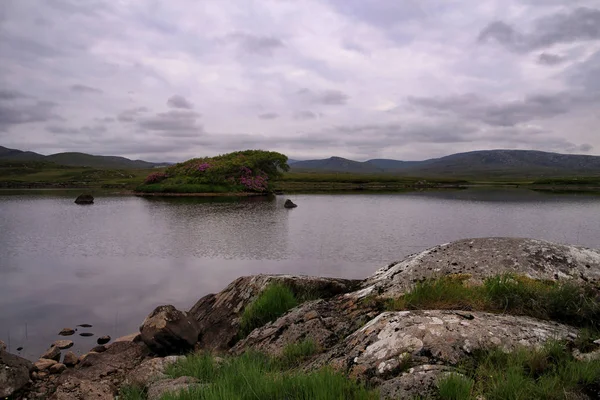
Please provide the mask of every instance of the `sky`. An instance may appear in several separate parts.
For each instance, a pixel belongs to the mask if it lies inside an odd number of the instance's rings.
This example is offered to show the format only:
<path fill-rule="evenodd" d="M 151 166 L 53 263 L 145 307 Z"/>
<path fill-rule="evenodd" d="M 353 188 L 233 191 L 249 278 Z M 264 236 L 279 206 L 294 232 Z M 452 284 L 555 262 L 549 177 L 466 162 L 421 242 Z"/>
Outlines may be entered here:
<path fill-rule="evenodd" d="M 564 153 L 600 155 L 600 0 L 172 0 L 0 0 L 0 142 L 2 146 L 45 153 L 72 151 L 158 161 L 176 161 L 246 149 L 276 150 L 298 160 L 337 156 L 360 160 L 376 158 L 419 160 L 465 151 L 489 149 L 532 149 Z"/>

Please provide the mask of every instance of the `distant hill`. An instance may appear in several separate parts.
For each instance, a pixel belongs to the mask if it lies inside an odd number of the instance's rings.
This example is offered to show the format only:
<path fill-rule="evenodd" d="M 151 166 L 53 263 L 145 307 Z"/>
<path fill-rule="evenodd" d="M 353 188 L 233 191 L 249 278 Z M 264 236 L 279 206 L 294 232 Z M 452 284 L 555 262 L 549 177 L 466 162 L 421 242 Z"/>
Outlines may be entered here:
<path fill-rule="evenodd" d="M 7 148 L 0 145 L 0 162 L 5 161 L 42 161 L 69 166 L 78 166 L 98 168 L 123 169 L 143 169 L 169 165 L 166 163 L 154 163 L 141 160 L 131 160 L 127 158 L 114 156 L 100 156 L 83 153 L 71 152 L 59 153 L 46 156 L 37 153 Z"/>
<path fill-rule="evenodd" d="M 364 173 L 391 173 L 403 175 L 441 177 L 454 176 L 458 177 L 487 176 L 525 177 L 583 175 L 591 175 L 600 174 L 600 156 L 572 155 L 536 151 L 520 150 L 487 150 L 454 154 L 439 158 L 420 161 L 404 161 L 388 159 L 377 159 L 361 162 L 335 157 L 321 160 L 296 161 L 291 167 L 293 171 Z"/>

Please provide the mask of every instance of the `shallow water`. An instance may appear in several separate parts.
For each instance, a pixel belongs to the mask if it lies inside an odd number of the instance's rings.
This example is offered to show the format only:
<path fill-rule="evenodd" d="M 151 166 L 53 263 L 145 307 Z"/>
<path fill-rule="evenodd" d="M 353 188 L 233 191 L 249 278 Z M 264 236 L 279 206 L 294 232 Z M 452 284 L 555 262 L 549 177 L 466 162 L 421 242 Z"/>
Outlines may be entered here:
<path fill-rule="evenodd" d="M 86 323 L 92 324 L 93 328 L 79 328 L 78 332 L 93 332 L 93 337 L 72 336 L 76 351 L 85 352 L 94 346 L 97 336 L 108 334 L 115 337 L 136 331 L 143 319 L 156 305 L 168 303 L 183 309 L 191 307 L 202 295 L 220 290 L 238 276 L 259 273 L 288 273 L 363 278 L 382 266 L 433 245 L 468 237 L 503 236 L 531 237 L 600 248 L 600 197 L 579 195 L 552 195 L 522 190 L 463 190 L 404 194 L 319 195 L 279 196 L 275 199 L 147 198 L 116 196 L 98 196 L 94 205 L 81 207 L 72 203 L 77 193 L 44 192 L 19 194 L 0 192 L 0 339 L 10 344 L 12 351 L 24 346 L 20 354 L 32 359 L 38 356 L 55 340 L 60 329 Z M 283 203 L 288 196 L 300 206 L 291 210 L 283 209 Z"/>

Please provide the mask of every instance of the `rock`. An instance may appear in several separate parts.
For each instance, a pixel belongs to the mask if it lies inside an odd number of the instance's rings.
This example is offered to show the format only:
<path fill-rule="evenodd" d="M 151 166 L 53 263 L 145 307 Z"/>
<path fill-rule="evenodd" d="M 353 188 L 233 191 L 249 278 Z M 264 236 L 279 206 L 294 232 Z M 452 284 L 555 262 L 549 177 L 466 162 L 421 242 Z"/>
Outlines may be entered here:
<path fill-rule="evenodd" d="M 256 275 L 238 278 L 217 294 L 211 294 L 202 298 L 191 308 L 190 313 L 199 323 L 200 329 L 199 348 L 215 351 L 221 351 L 229 349 L 234 343 L 239 330 L 239 319 L 245 307 L 251 302 L 271 283 L 279 283 L 289 286 L 299 298 L 308 294 L 312 297 L 325 298 L 330 298 L 336 295 L 353 291 L 360 285 L 360 281 L 343 279 L 285 275 Z"/>
<path fill-rule="evenodd" d="M 79 324 L 81 325 L 77 325 L 77 327 L 90 328 L 93 326 L 90 324 Z"/>
<path fill-rule="evenodd" d="M 94 334 L 90 332 L 83 332 L 79 334 L 80 336 L 85 337 L 92 337 Z"/>
<path fill-rule="evenodd" d="M 102 345 L 98 345 L 100 346 L 96 346 L 90 350 L 92 351 L 90 352 L 101 353 L 107 350 L 106 346 Z"/>
<path fill-rule="evenodd" d="M 0 341 L 0 352 L 2 351 L 6 351 L 7 347 L 5 343 L 1 340 Z"/>
<path fill-rule="evenodd" d="M 16 350 L 19 352 L 23 350 L 23 348 L 21 345 L 19 348 L 18 346 Z"/>
<path fill-rule="evenodd" d="M 64 357 L 63 362 L 67 367 L 72 367 L 76 365 L 79 361 L 79 360 L 76 354 L 70 351 L 66 353 Z"/>
<path fill-rule="evenodd" d="M 66 370 L 66 365 L 61 363 L 56 363 L 48 368 L 49 372 L 52 374 L 59 374 Z"/>
<path fill-rule="evenodd" d="M 142 387 L 148 387 L 150 383 L 162 379 L 166 379 L 167 377 L 164 372 L 167 366 L 176 362 L 180 359 L 184 359 L 186 356 L 168 356 L 163 358 L 154 358 L 143 361 L 139 366 L 130 372 L 126 379 L 126 384 Z"/>
<path fill-rule="evenodd" d="M 175 394 L 176 393 L 190 388 L 194 386 L 198 386 L 199 382 L 196 378 L 185 376 L 174 379 L 169 379 L 159 380 L 154 382 L 148 387 L 147 396 L 147 400 L 159 400 L 165 395 L 171 393 Z"/>
<path fill-rule="evenodd" d="M 136 342 L 141 341 L 141 335 L 138 333 L 134 333 L 132 334 L 120 337 L 116 339 L 115 339 L 113 343 L 120 342 Z"/>
<path fill-rule="evenodd" d="M 113 400 L 118 392 L 116 387 L 109 382 L 103 381 L 94 381 L 83 379 L 73 376 L 69 376 L 64 380 L 62 381 L 50 399 L 53 400 L 108 400 Z M 61 378 L 66 375 L 64 373 Z"/>
<path fill-rule="evenodd" d="M 384 364 L 409 357 L 413 366 L 433 364 L 455 365 L 477 350 L 496 347 L 509 351 L 522 346 L 529 347 L 539 347 L 550 339 L 564 339 L 576 329 L 561 324 L 524 317 L 476 312 L 472 312 L 474 318 L 468 322 L 451 311 L 402 311 L 382 313 L 327 352 L 319 357 L 311 364 L 311 369 L 327 365 L 334 365 L 359 378 L 366 379 L 378 375 L 384 377 L 389 374 Z"/>
<path fill-rule="evenodd" d="M 140 328 L 141 337 L 143 342 L 153 351 L 159 355 L 163 355 L 180 354 L 192 350 L 198 340 L 199 332 L 199 328 L 196 322 L 188 313 L 180 311 L 171 305 L 158 306 L 144 321 Z"/>
<path fill-rule="evenodd" d="M 69 340 L 58 340 L 54 342 L 53 345 L 54 346 L 58 347 L 60 349 L 67 349 L 71 348 L 74 344 L 73 341 Z"/>
<path fill-rule="evenodd" d="M 0 350 L 0 398 L 10 398 L 15 393 L 24 388 L 29 382 L 29 373 L 32 368 L 31 362 L 13 354 L 11 354 L 3 350 Z"/>
<path fill-rule="evenodd" d="M 372 294 L 388 297 L 396 297 L 408 290 L 419 280 L 444 276 L 450 274 L 471 274 L 470 283 L 480 283 L 487 277 L 505 273 L 515 273 L 529 276 L 530 278 L 544 280 L 570 280 L 578 284 L 590 283 L 596 285 L 600 284 L 600 251 L 580 247 L 556 244 L 539 240 L 511 238 L 481 238 L 462 240 L 434 247 L 400 261 L 391 264 L 379 270 L 363 282 L 361 289 L 353 295 L 360 297 Z"/>
<path fill-rule="evenodd" d="M 44 359 L 42 358 L 33 364 L 33 369 L 38 371 L 42 371 L 46 370 L 57 363 L 57 361 L 49 359 Z"/>
<path fill-rule="evenodd" d="M 100 345 L 103 345 L 109 342 L 110 342 L 111 338 L 109 335 L 104 335 L 106 336 L 102 336 L 97 339 L 97 343 Z"/>
<path fill-rule="evenodd" d="M 82 194 L 78 196 L 75 201 L 76 204 L 93 204 L 94 202 L 94 197 L 89 194 Z"/>
<path fill-rule="evenodd" d="M 71 328 L 63 328 L 59 333 L 60 336 L 70 336 L 74 334 L 75 332 L 75 330 Z"/>
<path fill-rule="evenodd" d="M 61 352 L 59 348 L 58 347 L 53 345 L 50 349 L 45 352 L 40 358 L 47 359 L 56 360 L 54 361 L 59 361 L 61 356 Z"/>
<path fill-rule="evenodd" d="M 402 399 L 425 398 L 435 398 L 437 394 L 437 382 L 439 378 L 453 370 L 454 369 L 441 365 L 422 365 L 415 368 L 412 368 L 399 376 L 386 381 L 379 387 L 380 394 L 380 398 L 385 399 Z"/>
<path fill-rule="evenodd" d="M 298 206 L 294 203 L 289 199 L 287 199 L 284 204 L 284 208 L 295 208 Z"/>

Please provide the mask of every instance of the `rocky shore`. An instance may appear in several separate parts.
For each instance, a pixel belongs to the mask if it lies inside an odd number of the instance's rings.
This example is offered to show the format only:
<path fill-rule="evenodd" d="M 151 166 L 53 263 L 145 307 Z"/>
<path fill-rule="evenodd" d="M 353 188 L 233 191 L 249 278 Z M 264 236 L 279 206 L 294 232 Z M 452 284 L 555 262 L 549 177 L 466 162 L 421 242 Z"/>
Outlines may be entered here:
<path fill-rule="evenodd" d="M 288 346 L 310 339 L 317 349 L 298 366 L 301 371 L 314 371 L 327 366 L 378 391 L 380 399 L 387 399 L 435 396 L 440 378 L 456 372 L 476 354 L 485 349 L 497 348 L 508 353 L 524 348 L 539 348 L 550 339 L 576 343 L 582 335 L 581 327 L 550 319 L 473 309 L 395 309 L 386 305 L 390 299 L 401 297 L 421 282 L 456 275 L 466 285 L 480 285 L 489 277 L 510 273 L 540 282 L 563 282 L 588 288 L 600 299 L 600 251 L 530 239 L 485 238 L 464 240 L 435 247 L 384 267 L 364 280 L 357 280 L 281 275 L 259 275 L 238 278 L 220 292 L 203 297 L 187 312 L 168 305 L 158 307 L 141 323 L 140 332 L 105 343 L 80 357 L 69 351 L 69 342 L 56 343 L 37 362 L 32 363 L 6 351 L 6 347 L 0 341 L 0 398 L 29 399 L 114 399 L 124 387 L 136 386 L 143 389 L 144 397 L 157 400 L 166 393 L 192 388 L 201 384 L 194 376 L 173 377 L 166 373 L 168 367 L 195 352 L 209 352 L 219 359 L 239 355 L 252 350 L 279 358 Z M 242 335 L 243 312 L 268 288 L 277 283 L 291 290 L 299 304 L 273 320 Z M 600 342 L 596 341 L 583 349 L 572 346 L 571 351 L 578 360 L 600 360 Z M 592 399 L 600 393 L 587 391 L 578 397 Z M 600 377 L 594 389 L 600 391 Z"/>

